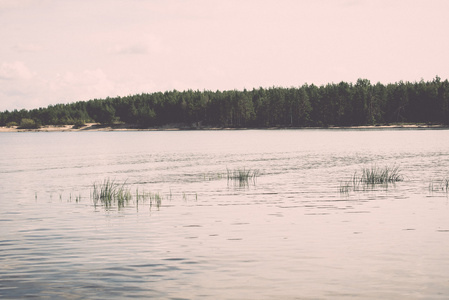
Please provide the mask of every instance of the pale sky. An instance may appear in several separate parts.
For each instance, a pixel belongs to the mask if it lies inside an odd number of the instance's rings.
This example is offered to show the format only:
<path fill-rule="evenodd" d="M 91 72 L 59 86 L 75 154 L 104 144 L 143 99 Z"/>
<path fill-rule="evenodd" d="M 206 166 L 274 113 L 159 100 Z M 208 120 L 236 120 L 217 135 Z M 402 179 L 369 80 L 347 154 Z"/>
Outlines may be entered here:
<path fill-rule="evenodd" d="M 29 109 L 92 99 L 171 90 L 225 90 L 279 86 L 284 87 L 298 87 L 305 83 L 318 85 L 340 81 L 355 82 L 359 78 L 365 78 L 373 82 L 392 83 L 400 81 L 430 81 L 438 75 L 443 79 L 449 79 L 449 17 L 449 1 L 442 0 L 20 0 L 0 0 L 0 111 L 25 108 Z"/>

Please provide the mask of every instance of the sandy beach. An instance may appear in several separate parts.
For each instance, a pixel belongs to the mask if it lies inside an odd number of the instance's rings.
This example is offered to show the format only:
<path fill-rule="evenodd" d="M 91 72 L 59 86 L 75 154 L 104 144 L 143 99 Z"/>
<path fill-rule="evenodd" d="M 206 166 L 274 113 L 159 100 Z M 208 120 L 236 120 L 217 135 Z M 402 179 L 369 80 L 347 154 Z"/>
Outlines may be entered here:
<path fill-rule="evenodd" d="M 324 127 L 280 127 L 258 128 L 227 128 L 205 127 L 174 126 L 170 125 L 158 127 L 146 128 L 140 128 L 134 125 L 129 124 L 104 125 L 97 123 L 88 123 L 81 127 L 76 127 L 73 125 L 46 125 L 36 129 L 20 129 L 16 126 L 7 127 L 5 126 L 0 126 L 0 132 L 64 132 L 87 131 L 156 131 L 161 130 L 165 131 L 170 130 L 231 130 L 254 129 L 269 129 L 273 130 L 278 129 L 402 129 L 431 129 L 448 128 L 448 125 L 437 125 L 415 124 L 406 124 L 386 125 L 370 126 Z"/>
<path fill-rule="evenodd" d="M 104 125 L 97 123 L 88 123 L 81 127 L 76 127 L 73 125 L 46 125 L 36 129 L 21 129 L 16 126 L 7 127 L 5 126 L 0 126 L 0 132 L 64 132 L 87 131 L 116 131 L 139 130 L 156 130 L 151 128 L 147 129 L 140 129 L 132 125 L 126 124 L 108 125 Z"/>

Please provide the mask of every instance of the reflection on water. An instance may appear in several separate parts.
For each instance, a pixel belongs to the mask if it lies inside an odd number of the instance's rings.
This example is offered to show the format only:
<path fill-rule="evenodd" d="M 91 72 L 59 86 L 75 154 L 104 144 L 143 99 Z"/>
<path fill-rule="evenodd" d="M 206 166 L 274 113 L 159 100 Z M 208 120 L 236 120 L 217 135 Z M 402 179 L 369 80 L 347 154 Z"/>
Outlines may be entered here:
<path fill-rule="evenodd" d="M 251 130 L 241 131 L 7 133 L 0 135 L 0 297 L 8 299 L 32 297 L 55 299 L 65 298 L 86 299 L 124 298 L 211 299 L 321 299 L 333 298 L 402 299 L 445 299 L 449 293 L 449 241 L 448 194 L 437 185 L 449 177 L 449 130 L 376 130 L 372 131 L 342 130 Z M 385 187 L 380 186 L 341 193 L 341 186 L 363 167 L 398 165 L 405 180 Z M 92 201 L 93 184 L 107 179 L 126 184 L 133 197 L 121 205 L 105 205 Z M 259 170 L 256 180 L 242 185 L 228 182 L 228 170 Z M 156 194 L 160 197 L 160 207 L 155 206 Z"/>

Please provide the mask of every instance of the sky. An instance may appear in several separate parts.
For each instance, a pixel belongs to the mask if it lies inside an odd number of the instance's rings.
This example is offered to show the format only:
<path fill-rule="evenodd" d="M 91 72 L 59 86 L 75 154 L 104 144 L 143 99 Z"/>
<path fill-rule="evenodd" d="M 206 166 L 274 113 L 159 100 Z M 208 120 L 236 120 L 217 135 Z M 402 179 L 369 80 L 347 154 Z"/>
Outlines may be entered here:
<path fill-rule="evenodd" d="M 449 1 L 442 0 L 117 0 L 0 0 L 0 111 L 40 108 L 55 104 L 173 90 L 237 90 L 265 87 L 297 87 L 306 83 L 318 85 L 342 82 L 356 82 L 359 77 L 384 84 L 402 81 L 431 81 L 437 76 L 449 80 L 449 41 L 447 37 Z"/>

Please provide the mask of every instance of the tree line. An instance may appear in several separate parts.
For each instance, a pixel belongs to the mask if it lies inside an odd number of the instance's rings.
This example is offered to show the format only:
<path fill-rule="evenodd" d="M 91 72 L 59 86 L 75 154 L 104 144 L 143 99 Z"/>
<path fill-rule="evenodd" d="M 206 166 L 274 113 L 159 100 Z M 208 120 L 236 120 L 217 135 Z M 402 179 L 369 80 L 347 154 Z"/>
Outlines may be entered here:
<path fill-rule="evenodd" d="M 305 84 L 299 87 L 284 88 L 280 87 L 222 91 L 201 91 L 195 90 L 146 93 L 120 97 L 83 101 L 67 104 L 50 105 L 45 108 L 26 110 L 17 110 L 0 112 L 0 126 L 10 126 L 37 127 L 45 125 L 71 125 L 80 126 L 85 123 L 92 122 L 106 124 L 126 123 L 144 128 L 168 125 L 181 126 L 241 127 L 258 128 L 277 126 L 284 127 L 311 127 L 375 125 L 397 123 L 449 124 L 449 83 L 447 79 L 443 81 L 438 76 L 431 81 L 409 82 L 399 82 L 385 85 L 380 83 L 372 84 L 368 79 L 358 79 L 355 84 L 346 82 L 334 83 L 319 86 Z"/>

